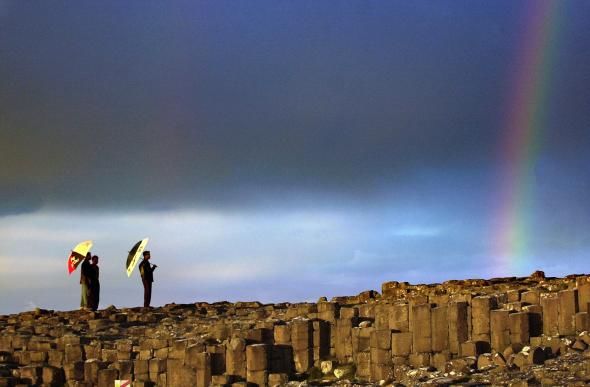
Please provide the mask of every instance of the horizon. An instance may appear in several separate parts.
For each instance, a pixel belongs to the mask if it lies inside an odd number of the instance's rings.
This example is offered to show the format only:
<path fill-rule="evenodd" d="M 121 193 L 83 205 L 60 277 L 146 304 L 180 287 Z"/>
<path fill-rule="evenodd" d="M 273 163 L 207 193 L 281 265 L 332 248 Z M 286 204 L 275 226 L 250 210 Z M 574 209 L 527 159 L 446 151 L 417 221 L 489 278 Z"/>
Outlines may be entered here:
<path fill-rule="evenodd" d="M 128 250 L 140 239 L 150 237 L 151 262 L 157 264 L 151 305 L 242 300 L 299 302 L 380 289 L 382 282 L 436 283 L 454 279 L 526 276 L 538 269 L 553 277 L 587 272 L 590 244 L 590 152 L 590 77 L 589 2 L 546 0 L 480 2 L 447 0 L 403 2 L 215 1 L 156 3 L 139 2 L 47 3 L 0 1 L 0 315 L 34 309 L 77 310 L 80 300 L 79 269 L 68 276 L 65 264 L 72 248 L 82 240 L 94 240 L 92 252 L 100 257 L 101 308 L 141 306 L 143 289 L 137 272 L 127 279 L 124 266 Z"/>

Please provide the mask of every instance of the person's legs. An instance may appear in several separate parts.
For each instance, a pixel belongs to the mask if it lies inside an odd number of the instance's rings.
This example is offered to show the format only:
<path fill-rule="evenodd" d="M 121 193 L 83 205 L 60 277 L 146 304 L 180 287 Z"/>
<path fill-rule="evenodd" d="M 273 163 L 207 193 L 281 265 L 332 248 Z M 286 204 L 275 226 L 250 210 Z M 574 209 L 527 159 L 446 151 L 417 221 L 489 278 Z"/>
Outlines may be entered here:
<path fill-rule="evenodd" d="M 88 299 L 87 295 L 88 291 L 87 285 L 83 283 L 82 285 L 81 283 L 81 297 L 80 306 L 81 308 L 85 308 L 88 307 Z"/>
<path fill-rule="evenodd" d="M 88 289 L 87 303 L 87 307 L 92 310 L 94 310 L 94 291 L 92 286 L 89 286 Z"/>
<path fill-rule="evenodd" d="M 100 296 L 100 284 L 98 284 L 97 286 L 96 284 L 93 294 L 93 310 L 95 311 L 98 309 Z"/>
<path fill-rule="evenodd" d="M 151 298 L 152 283 L 149 281 L 143 281 L 144 289 L 144 307 L 148 307 L 150 306 Z"/>

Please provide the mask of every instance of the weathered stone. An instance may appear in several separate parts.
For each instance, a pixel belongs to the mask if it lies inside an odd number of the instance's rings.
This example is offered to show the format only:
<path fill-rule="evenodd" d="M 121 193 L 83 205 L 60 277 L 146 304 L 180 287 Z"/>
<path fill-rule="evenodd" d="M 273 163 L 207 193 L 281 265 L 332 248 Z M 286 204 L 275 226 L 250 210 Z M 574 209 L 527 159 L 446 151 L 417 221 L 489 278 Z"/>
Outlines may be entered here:
<path fill-rule="evenodd" d="M 359 309 L 356 307 L 342 307 L 340 310 L 340 319 L 346 319 L 348 320 L 359 317 Z"/>
<path fill-rule="evenodd" d="M 65 355 L 64 351 L 56 350 L 50 350 L 48 353 L 48 359 L 47 361 L 49 365 L 61 368 L 64 362 Z"/>
<path fill-rule="evenodd" d="M 369 380 L 371 376 L 371 365 L 370 352 L 361 352 L 356 354 L 355 367 L 356 365 L 356 377 L 365 380 Z M 332 371 L 334 371 L 334 366 L 332 366 Z M 324 373 L 330 373 L 329 371 Z"/>
<path fill-rule="evenodd" d="M 249 385 L 259 386 L 262 387 L 268 385 L 268 371 L 262 370 L 258 371 L 248 370 L 247 373 L 247 381 Z"/>
<path fill-rule="evenodd" d="M 306 349 L 300 350 L 294 350 L 293 352 L 295 371 L 302 373 L 307 372 L 313 365 L 313 350 L 310 348 Z"/>
<path fill-rule="evenodd" d="M 289 325 L 275 325 L 274 328 L 274 342 L 277 344 L 290 344 L 291 340 L 291 326 Z"/>
<path fill-rule="evenodd" d="M 586 350 L 588 346 L 584 341 L 578 338 L 579 339 L 576 339 L 574 343 L 571 347 L 572 348 L 577 350 L 582 351 Z"/>
<path fill-rule="evenodd" d="M 244 378 L 246 377 L 246 340 L 239 338 L 232 338 L 226 345 L 226 368 L 227 374 L 232 375 L 238 376 Z"/>
<path fill-rule="evenodd" d="M 421 304 L 412 306 L 413 342 L 413 351 L 419 353 L 424 353 L 431 352 L 432 348 L 432 344 L 431 309 L 430 304 Z"/>
<path fill-rule="evenodd" d="M 209 345 L 206 347 L 206 351 L 211 354 L 211 371 L 212 375 L 221 375 L 225 373 L 226 355 L 225 345 Z"/>
<path fill-rule="evenodd" d="M 371 348 L 370 351 L 370 358 L 371 364 L 375 364 L 390 365 L 392 364 L 392 355 L 390 350 L 375 348 Z"/>
<path fill-rule="evenodd" d="M 392 379 L 394 374 L 393 369 L 391 365 L 375 363 L 371 362 L 371 368 L 370 379 L 372 382 L 376 382 L 390 380 Z"/>
<path fill-rule="evenodd" d="M 35 385 L 36 384 L 41 384 L 42 380 L 43 372 L 43 367 L 33 366 L 26 366 L 20 368 L 20 378 L 23 379 L 27 383 Z"/>
<path fill-rule="evenodd" d="M 47 362 L 48 358 L 48 352 L 42 351 L 29 351 L 29 355 L 30 357 L 31 363 L 38 364 L 42 364 Z"/>
<path fill-rule="evenodd" d="M 430 365 L 430 353 L 413 353 L 409 355 L 409 363 L 412 367 L 416 368 L 427 367 Z"/>
<path fill-rule="evenodd" d="M 125 380 L 129 380 L 133 378 L 133 362 L 129 360 L 121 360 L 123 361 L 118 361 L 110 365 L 109 368 L 113 368 L 117 370 L 119 374 L 119 379 Z"/>
<path fill-rule="evenodd" d="M 538 365 L 543 364 L 546 359 L 546 354 L 543 348 L 538 347 L 534 348 L 533 348 L 529 351 L 527 356 L 528 364 L 534 364 Z"/>
<path fill-rule="evenodd" d="M 575 315 L 578 311 L 578 295 L 577 290 L 574 289 L 570 290 L 563 290 L 558 293 L 559 306 L 558 329 L 560 335 L 571 335 L 575 334 Z"/>
<path fill-rule="evenodd" d="M 148 375 L 149 373 L 149 360 L 135 360 L 133 363 L 134 372 L 137 374 L 143 374 Z"/>
<path fill-rule="evenodd" d="M 0 348 L 0 377 L 0 385 L 35 384 L 87 387 L 110 384 L 116 372 L 118 378 L 135 381 L 137 385 L 245 385 L 248 378 L 259 383 L 282 384 L 305 378 L 323 384 L 333 381 L 334 375 L 319 370 L 327 358 L 344 383 L 355 380 L 361 383 L 393 383 L 392 372 L 406 385 L 416 385 L 428 381 L 432 384 L 488 383 L 498 385 L 508 384 L 511 367 L 520 367 L 536 383 L 548 380 L 548 374 L 556 385 L 567 385 L 572 380 L 583 381 L 587 378 L 585 357 L 589 355 L 588 312 L 582 309 L 581 293 L 588 282 L 587 277 L 573 276 L 565 279 L 547 278 L 538 283 L 525 278 L 469 280 L 429 285 L 398 284 L 399 299 L 382 299 L 376 292 L 366 292 L 359 296 L 333 298 L 331 303 L 320 301 L 321 306 L 308 303 L 302 305 L 229 303 L 174 305 L 146 310 L 141 309 L 108 310 L 95 313 L 78 311 L 0 316 Z M 267 363 L 263 370 L 248 370 L 246 347 L 255 343 L 267 345 Z M 489 310 L 489 340 L 469 341 L 470 333 L 486 335 L 485 322 L 478 321 L 480 310 Z M 341 376 L 340 368 L 355 370 L 354 374 Z M 485 371 L 473 374 L 470 370 L 477 366 Z M 450 364 L 465 366 L 452 371 Z M 432 369 L 450 373 L 443 377 Z M 60 371 L 64 383 L 58 384 Z"/>
<path fill-rule="evenodd" d="M 449 330 L 448 309 L 448 305 L 444 305 L 433 308 L 431 312 L 431 319 L 432 341 L 432 352 L 441 352 L 449 349 Z"/>
<path fill-rule="evenodd" d="M 84 366 L 84 380 L 89 381 L 95 384 L 99 383 L 98 382 L 98 371 L 106 368 L 107 367 L 106 363 L 102 362 L 97 359 L 90 359 L 85 361 Z"/>
<path fill-rule="evenodd" d="M 463 342 L 467 341 L 469 332 L 468 315 L 468 307 L 467 302 L 450 302 L 448 306 L 449 334 L 449 349 L 451 353 L 456 355 L 460 353 L 460 347 Z"/>
<path fill-rule="evenodd" d="M 578 284 L 577 288 L 578 298 L 578 312 L 590 312 L 588 309 L 588 303 L 590 303 L 590 284 L 587 280 Z"/>
<path fill-rule="evenodd" d="M 326 321 L 333 324 L 339 316 L 340 306 L 338 303 L 330 302 L 319 302 L 317 305 L 318 311 L 318 315 L 319 319 Z"/>
<path fill-rule="evenodd" d="M 42 370 L 42 376 L 43 384 L 49 386 L 62 386 L 65 382 L 65 377 L 63 369 L 61 368 L 50 366 L 44 366 Z"/>
<path fill-rule="evenodd" d="M 534 289 L 527 291 L 523 292 L 521 298 L 524 303 L 528 304 L 539 305 L 540 303 L 540 294 L 539 290 Z"/>
<path fill-rule="evenodd" d="M 486 341 L 467 341 L 461 344 L 461 356 L 470 356 L 477 357 L 482 354 L 491 352 L 490 344 Z"/>
<path fill-rule="evenodd" d="M 392 313 L 392 304 L 377 304 L 375 307 L 375 312 L 374 325 L 376 329 L 381 330 L 389 330 L 389 325 L 390 316 Z"/>
<path fill-rule="evenodd" d="M 85 360 L 83 347 L 81 345 L 69 344 L 65 346 L 65 361 L 66 363 L 70 363 L 77 362 Z"/>
<path fill-rule="evenodd" d="M 409 304 L 397 304 L 392 307 L 390 316 L 389 317 L 389 329 L 394 330 L 400 332 L 409 332 Z"/>
<path fill-rule="evenodd" d="M 490 342 L 491 339 L 490 334 L 490 313 L 493 307 L 492 297 L 487 296 L 480 297 L 476 297 L 472 299 L 471 308 L 472 341 L 485 341 Z"/>
<path fill-rule="evenodd" d="M 270 365 L 269 372 L 274 373 L 283 373 L 290 374 L 293 372 L 294 362 L 294 356 L 293 349 L 291 346 L 282 344 L 272 346 L 270 352 Z"/>
<path fill-rule="evenodd" d="M 386 350 L 391 350 L 391 340 L 392 332 L 388 329 L 385 330 L 372 330 L 370 337 L 370 348 L 376 348 Z"/>
<path fill-rule="evenodd" d="M 212 378 L 211 369 L 211 357 L 210 353 L 203 352 L 196 355 L 196 380 L 197 378 L 196 385 L 198 387 L 207 387 L 211 382 L 211 376 Z"/>
<path fill-rule="evenodd" d="M 187 366 L 183 364 L 182 360 L 176 359 L 167 359 L 166 373 L 167 377 L 167 384 L 171 386 L 191 386 L 196 385 L 196 377 L 197 375 L 196 370 L 191 367 Z"/>
<path fill-rule="evenodd" d="M 365 351 L 369 351 L 371 346 L 371 336 L 375 329 L 374 327 L 368 327 L 364 328 L 358 327 L 354 327 L 356 328 L 352 328 L 352 344 L 353 354 L 357 354 Z"/>
<path fill-rule="evenodd" d="M 114 386 L 115 382 L 118 378 L 119 377 L 118 370 L 110 368 L 108 369 L 102 369 L 98 371 L 98 387 L 110 387 Z"/>
<path fill-rule="evenodd" d="M 529 342 L 530 335 L 529 332 L 529 315 L 525 311 L 520 313 L 513 313 L 509 315 L 510 327 L 510 337 L 511 343 L 523 344 L 523 345 Z"/>
<path fill-rule="evenodd" d="M 253 345 L 248 345 L 246 348 L 246 356 L 247 370 L 252 371 L 261 371 L 268 370 L 268 366 L 269 348 L 266 344 L 255 344 Z"/>
<path fill-rule="evenodd" d="M 510 329 L 509 312 L 506 310 L 492 310 L 490 313 L 491 346 L 491 348 L 497 351 L 503 351 L 510 343 Z"/>
<path fill-rule="evenodd" d="M 88 322 L 88 326 L 90 330 L 94 331 L 101 330 L 107 328 L 108 328 L 111 323 L 109 320 L 103 319 L 97 319 L 93 320 L 89 320 Z"/>
<path fill-rule="evenodd" d="M 477 368 L 480 370 L 486 369 L 492 367 L 493 367 L 497 364 L 495 364 L 493 355 L 490 353 L 486 353 L 479 355 L 477 358 Z"/>
<path fill-rule="evenodd" d="M 154 381 L 158 380 L 158 375 L 161 373 L 165 373 L 166 371 L 166 359 L 161 359 L 156 358 L 149 360 L 148 368 L 149 378 Z"/>
<path fill-rule="evenodd" d="M 341 319 L 336 320 L 335 339 L 334 345 L 336 357 L 339 362 L 346 363 L 352 360 L 352 331 L 353 323 L 354 319 Z"/>
<path fill-rule="evenodd" d="M 589 316 L 587 312 L 580 312 L 575 314 L 575 325 L 576 333 L 581 333 L 589 330 L 590 326 L 589 322 L 590 322 Z"/>
<path fill-rule="evenodd" d="M 63 366 L 64 374 L 66 380 L 79 381 L 84 380 L 84 362 L 80 361 L 78 362 L 68 363 Z"/>
<path fill-rule="evenodd" d="M 321 320 L 314 320 L 313 323 L 313 337 L 314 359 L 314 363 L 326 358 L 330 357 L 331 338 L 330 325 L 328 322 Z"/>
<path fill-rule="evenodd" d="M 270 373 L 272 374 L 268 374 L 268 386 L 273 387 L 277 387 L 286 385 L 288 381 L 288 374 L 282 373 Z"/>
<path fill-rule="evenodd" d="M 436 368 L 438 370 L 442 372 L 444 372 L 445 371 L 447 362 L 451 359 L 451 353 L 448 351 L 444 351 L 440 352 L 437 352 L 432 355 L 431 360 L 432 366 Z"/>
<path fill-rule="evenodd" d="M 551 295 L 541 295 L 541 304 L 543 311 L 543 331 L 544 335 L 548 336 L 552 336 L 559 335 L 558 321 L 559 319 L 559 301 L 557 297 L 553 294 Z"/>
<path fill-rule="evenodd" d="M 531 337 L 535 337 L 543 335 L 543 319 L 542 317 L 543 313 L 543 309 L 541 305 L 531 305 L 523 308 L 523 312 L 527 312 L 529 317 L 529 333 Z"/>
<path fill-rule="evenodd" d="M 309 320 L 293 320 L 291 327 L 291 344 L 295 351 L 301 350 L 305 350 L 309 348 L 313 348 L 313 323 Z"/>
<path fill-rule="evenodd" d="M 140 350 L 155 350 L 163 348 L 166 348 L 168 345 L 168 341 L 164 339 L 147 338 L 149 339 L 145 339 L 140 342 Z"/>

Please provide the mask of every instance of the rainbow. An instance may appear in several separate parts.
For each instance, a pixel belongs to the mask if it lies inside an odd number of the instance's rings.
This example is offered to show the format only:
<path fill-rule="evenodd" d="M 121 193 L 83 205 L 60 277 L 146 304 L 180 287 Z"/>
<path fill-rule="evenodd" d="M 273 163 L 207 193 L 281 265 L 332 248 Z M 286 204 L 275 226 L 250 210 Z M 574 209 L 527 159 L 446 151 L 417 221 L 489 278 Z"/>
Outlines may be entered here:
<path fill-rule="evenodd" d="M 496 275 L 523 274 L 528 270 L 534 269 L 529 243 L 529 238 L 533 212 L 535 180 L 534 168 L 537 162 L 544 128 L 546 105 L 552 67 L 555 56 L 554 52 L 560 17 L 563 12 L 563 2 L 559 0 L 542 0 L 522 3 L 526 8 L 515 59 L 515 66 L 512 70 L 510 79 L 511 91 L 507 99 L 506 117 L 503 121 L 501 148 L 500 203 L 496 207 L 493 254 L 495 265 Z"/>

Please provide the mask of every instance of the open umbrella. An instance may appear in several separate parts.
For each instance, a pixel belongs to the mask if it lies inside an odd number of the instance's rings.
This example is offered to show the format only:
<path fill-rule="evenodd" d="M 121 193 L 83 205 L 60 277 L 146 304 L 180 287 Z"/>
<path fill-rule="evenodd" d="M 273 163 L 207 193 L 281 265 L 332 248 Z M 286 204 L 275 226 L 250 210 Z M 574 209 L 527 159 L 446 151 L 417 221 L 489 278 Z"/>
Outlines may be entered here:
<path fill-rule="evenodd" d="M 126 269 L 128 277 L 130 277 L 132 272 L 144 250 L 148 242 L 149 238 L 144 239 L 139 241 L 133 246 L 128 255 L 126 263 Z"/>
<path fill-rule="evenodd" d="M 92 240 L 88 240 L 80 243 L 75 246 L 70 255 L 67 262 L 68 269 L 68 273 L 70 276 L 72 272 L 75 271 L 80 262 L 84 259 L 86 255 L 90 250 L 93 244 Z"/>

